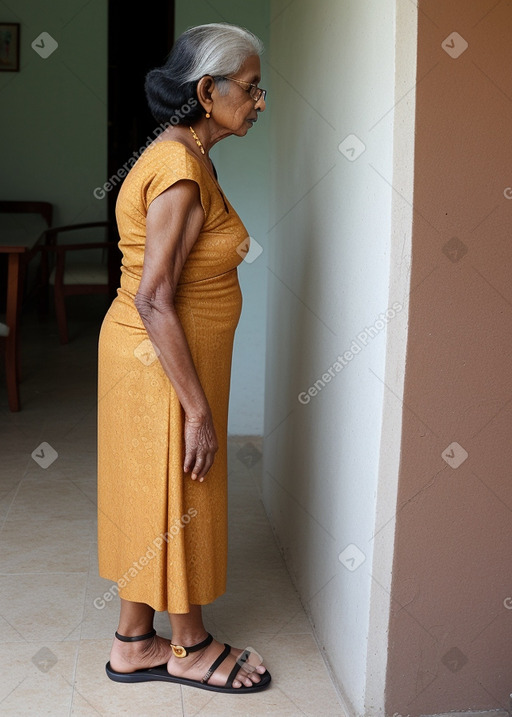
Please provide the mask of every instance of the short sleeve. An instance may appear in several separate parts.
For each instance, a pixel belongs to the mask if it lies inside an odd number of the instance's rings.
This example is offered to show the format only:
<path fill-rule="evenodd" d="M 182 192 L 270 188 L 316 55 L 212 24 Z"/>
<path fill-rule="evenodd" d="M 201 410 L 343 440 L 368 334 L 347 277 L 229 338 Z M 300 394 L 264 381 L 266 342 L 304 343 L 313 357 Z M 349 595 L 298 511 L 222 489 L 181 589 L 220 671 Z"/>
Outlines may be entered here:
<path fill-rule="evenodd" d="M 198 185 L 200 193 L 200 199 L 206 220 L 210 210 L 211 199 L 203 178 L 201 168 L 198 162 L 190 153 L 182 143 L 174 141 L 160 141 L 147 148 L 140 159 L 144 158 L 148 162 L 145 174 L 145 180 L 141 188 L 143 193 L 142 201 L 146 211 L 153 200 L 178 181 L 185 179 L 195 181 Z"/>

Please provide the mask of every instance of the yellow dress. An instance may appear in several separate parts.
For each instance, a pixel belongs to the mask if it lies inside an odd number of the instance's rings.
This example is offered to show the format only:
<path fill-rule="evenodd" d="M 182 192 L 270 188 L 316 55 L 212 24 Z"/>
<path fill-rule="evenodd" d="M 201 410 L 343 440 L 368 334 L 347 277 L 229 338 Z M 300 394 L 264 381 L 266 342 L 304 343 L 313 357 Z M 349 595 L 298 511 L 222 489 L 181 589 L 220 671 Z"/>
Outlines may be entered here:
<path fill-rule="evenodd" d="M 98 547 L 100 576 L 117 582 L 120 598 L 148 604 L 158 611 L 188 613 L 190 604 L 209 604 L 226 590 L 227 565 L 227 422 L 233 341 L 242 306 L 237 270 L 248 244 L 247 230 L 205 167 L 182 143 L 161 140 L 146 149 L 125 177 L 115 206 L 122 260 L 120 288 L 101 326 L 98 351 Z M 213 466 L 201 484 L 183 472 L 184 455 L 183 444 L 184 412 L 173 387 L 154 351 L 133 301 L 140 282 L 145 248 L 145 218 L 149 204 L 163 191 L 182 178 L 197 182 L 205 217 L 203 228 L 183 267 L 174 302 L 189 345 L 198 376 L 210 406 L 219 445 Z"/>

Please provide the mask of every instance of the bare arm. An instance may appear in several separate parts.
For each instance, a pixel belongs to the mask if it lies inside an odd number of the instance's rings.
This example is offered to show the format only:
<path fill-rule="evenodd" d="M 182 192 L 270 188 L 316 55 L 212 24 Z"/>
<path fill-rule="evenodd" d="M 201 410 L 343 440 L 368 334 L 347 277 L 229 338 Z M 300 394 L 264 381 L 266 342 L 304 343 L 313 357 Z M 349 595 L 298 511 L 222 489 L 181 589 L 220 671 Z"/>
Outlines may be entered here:
<path fill-rule="evenodd" d="M 134 301 L 150 339 L 159 352 L 159 359 L 176 392 L 185 413 L 185 453 L 184 472 L 192 471 L 192 478 L 202 481 L 213 463 L 218 446 L 210 408 L 197 374 L 185 334 L 174 305 L 174 298 L 182 268 L 201 230 L 204 220 L 197 183 L 189 180 L 181 180 L 157 197 L 149 206 L 146 221 L 146 243 L 143 269 L 140 285 Z"/>

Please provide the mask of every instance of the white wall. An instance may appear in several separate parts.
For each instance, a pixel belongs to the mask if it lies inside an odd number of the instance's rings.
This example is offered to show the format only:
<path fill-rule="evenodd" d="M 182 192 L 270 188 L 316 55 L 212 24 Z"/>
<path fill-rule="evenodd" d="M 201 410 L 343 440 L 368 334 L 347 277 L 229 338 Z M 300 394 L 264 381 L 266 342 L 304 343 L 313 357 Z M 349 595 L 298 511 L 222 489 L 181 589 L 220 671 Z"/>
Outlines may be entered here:
<path fill-rule="evenodd" d="M 324 0 L 314 3 L 298 0 L 289 5 L 275 0 L 271 6 L 271 95 L 272 99 L 271 210 L 265 412 L 264 502 L 280 545 L 341 690 L 353 714 L 361 715 L 375 707 L 366 705 L 369 622 L 372 590 L 372 566 L 381 441 L 386 352 L 386 324 L 373 339 L 363 335 L 395 301 L 403 301 L 403 291 L 389 290 L 392 241 L 393 126 L 395 97 L 395 3 L 391 0 Z M 349 161 L 337 147 L 350 134 L 356 135 L 367 147 L 355 161 Z M 352 543 L 365 562 L 351 571 L 340 562 L 338 555 Z M 306 405 L 297 398 L 331 368 L 334 375 Z M 381 634 L 380 660 L 371 664 L 373 674 L 382 679 L 385 662 L 385 635 Z M 403 339 L 406 308 L 391 320 Z M 341 371 L 335 363 L 337 356 L 351 350 Z M 390 574 L 392 546 L 388 546 L 386 570 Z M 395 431 L 392 449 L 396 455 L 399 437 Z M 388 628 L 381 614 L 380 630 Z M 386 369 L 396 371 L 393 362 Z"/>
<path fill-rule="evenodd" d="M 252 263 L 243 262 L 238 269 L 243 298 L 243 309 L 235 337 L 233 358 L 228 431 L 232 435 L 262 435 L 265 361 L 265 335 L 268 246 L 269 118 L 266 111 L 261 116 L 256 126 L 243 138 L 227 138 L 214 147 L 211 155 L 219 175 L 221 186 L 243 221 L 249 233 L 263 248 L 263 253 Z M 227 22 L 244 26 L 254 33 L 268 46 L 269 0 L 254 2 L 241 2 L 237 0 L 218 0 L 213 4 L 204 0 L 176 0 L 176 37 L 190 26 L 213 22 Z M 266 87 L 268 72 L 262 58 L 262 86 Z"/>
<path fill-rule="evenodd" d="M 372 583 L 367 658 L 367 681 L 365 703 L 365 715 L 372 717 L 382 715 L 383 697 L 385 691 L 386 671 L 395 535 L 395 516 L 397 508 L 398 479 L 400 463 L 405 364 L 408 329 L 408 314 L 412 244 L 416 94 L 415 90 L 416 80 L 418 22 L 418 7 L 407 0 L 396 0 L 395 59 L 395 88 L 393 166 L 392 184 L 397 191 L 393 192 L 390 276 L 390 296 L 402 303 L 404 308 L 396 319 L 388 324 L 387 333 L 385 384 L 387 389 L 384 394 L 377 500 L 373 546 Z"/>

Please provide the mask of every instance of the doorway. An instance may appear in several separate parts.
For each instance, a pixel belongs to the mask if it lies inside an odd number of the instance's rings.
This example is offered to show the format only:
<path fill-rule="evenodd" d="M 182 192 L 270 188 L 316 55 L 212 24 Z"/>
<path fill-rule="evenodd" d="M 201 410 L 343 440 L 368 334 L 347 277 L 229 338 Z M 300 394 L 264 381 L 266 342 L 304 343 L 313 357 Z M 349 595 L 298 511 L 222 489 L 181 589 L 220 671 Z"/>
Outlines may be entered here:
<path fill-rule="evenodd" d="M 153 135 L 156 124 L 147 107 L 144 89 L 145 74 L 151 69 L 164 63 L 174 41 L 174 0 L 156 0 L 151 5 L 151 11 L 141 12 L 131 9 L 121 0 L 109 0 L 108 11 L 108 156 L 107 177 L 114 177 Z M 115 220 L 115 206 L 121 181 L 108 194 L 107 218 L 111 222 L 110 241 L 119 241 Z M 113 274 L 110 286 L 117 287 L 121 254 L 119 250 L 113 254 L 110 270 Z"/>

